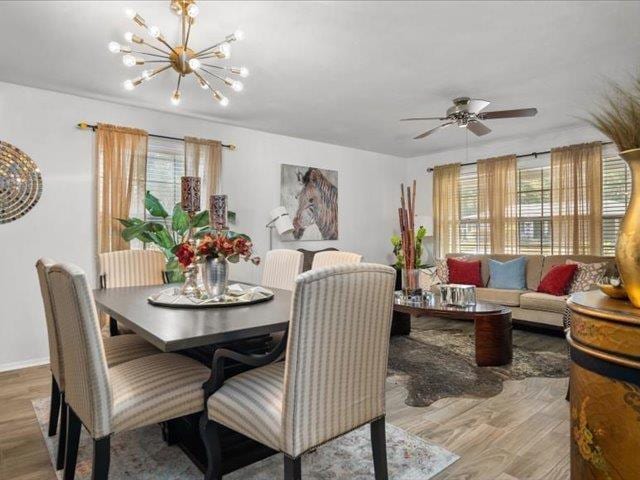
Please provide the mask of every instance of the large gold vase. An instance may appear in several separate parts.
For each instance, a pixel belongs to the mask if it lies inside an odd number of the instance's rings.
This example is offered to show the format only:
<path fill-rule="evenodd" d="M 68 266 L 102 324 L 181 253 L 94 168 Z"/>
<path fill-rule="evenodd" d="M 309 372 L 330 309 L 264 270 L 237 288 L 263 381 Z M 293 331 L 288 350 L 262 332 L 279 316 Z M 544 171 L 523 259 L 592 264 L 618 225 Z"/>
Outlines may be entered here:
<path fill-rule="evenodd" d="M 626 161 L 631 171 L 632 183 L 632 189 L 630 201 L 625 215 L 621 225 L 616 247 L 616 262 L 630 300 L 635 307 L 640 308 L 640 148 L 621 152 L 620 156 Z"/>

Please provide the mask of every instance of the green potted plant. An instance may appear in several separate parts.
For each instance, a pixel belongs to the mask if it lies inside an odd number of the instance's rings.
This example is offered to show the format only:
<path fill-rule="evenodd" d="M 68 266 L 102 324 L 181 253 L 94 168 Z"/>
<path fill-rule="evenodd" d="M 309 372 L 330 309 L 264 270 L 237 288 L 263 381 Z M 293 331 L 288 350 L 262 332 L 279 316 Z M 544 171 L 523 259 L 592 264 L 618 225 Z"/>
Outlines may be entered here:
<path fill-rule="evenodd" d="M 128 242 L 135 239 L 139 240 L 145 244 L 154 244 L 165 254 L 167 280 L 171 283 L 184 281 L 183 273 L 175 253 L 178 246 L 186 241 L 189 230 L 193 229 L 194 235 L 199 236 L 208 231 L 209 217 L 208 210 L 200 211 L 190 219 L 188 214 L 182 209 L 180 203 L 175 204 L 170 219 L 168 212 L 159 199 L 147 191 L 145 196 L 144 205 L 150 216 L 161 220 L 145 220 L 133 217 L 125 219 L 118 219 L 124 228 L 121 234 L 124 240 Z"/>

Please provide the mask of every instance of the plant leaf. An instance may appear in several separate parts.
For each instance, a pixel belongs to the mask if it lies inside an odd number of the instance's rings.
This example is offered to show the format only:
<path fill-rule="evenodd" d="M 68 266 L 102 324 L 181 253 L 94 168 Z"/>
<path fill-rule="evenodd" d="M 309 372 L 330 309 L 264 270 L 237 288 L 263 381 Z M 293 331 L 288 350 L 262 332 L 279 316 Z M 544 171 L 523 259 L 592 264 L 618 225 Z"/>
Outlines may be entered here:
<path fill-rule="evenodd" d="M 169 216 L 166 210 L 158 198 L 153 195 L 147 190 L 145 197 L 144 204 L 146 209 L 152 216 L 157 217 L 166 218 Z"/>
<path fill-rule="evenodd" d="M 209 212 L 208 210 L 204 210 L 194 215 L 194 216 L 190 225 L 194 228 L 198 228 L 207 226 L 209 223 Z"/>
<path fill-rule="evenodd" d="M 189 227 L 189 217 L 187 213 L 181 208 L 181 203 L 176 203 L 173 210 L 172 219 L 172 227 L 173 231 L 178 233 L 179 235 L 183 235 L 187 231 Z"/>
<path fill-rule="evenodd" d="M 138 218 L 132 218 L 134 217 L 127 219 L 117 218 L 117 219 L 125 228 L 128 227 L 135 225 L 139 225 L 140 224 L 144 221 Z"/>
<path fill-rule="evenodd" d="M 227 256 L 227 261 L 229 261 L 231 263 L 238 263 L 240 258 L 239 254 L 234 254 L 228 257 Z"/>

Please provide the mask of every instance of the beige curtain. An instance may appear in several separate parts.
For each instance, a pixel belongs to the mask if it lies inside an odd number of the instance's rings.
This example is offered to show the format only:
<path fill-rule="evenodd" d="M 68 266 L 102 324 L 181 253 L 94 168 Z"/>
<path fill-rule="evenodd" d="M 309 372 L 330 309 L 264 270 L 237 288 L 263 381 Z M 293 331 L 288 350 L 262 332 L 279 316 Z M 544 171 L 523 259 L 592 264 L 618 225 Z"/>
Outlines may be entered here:
<path fill-rule="evenodd" d="M 557 254 L 582 254 L 601 255 L 602 217 L 602 148 L 600 142 L 591 143 L 551 149 L 551 190 L 552 240 L 552 253 Z"/>
<path fill-rule="evenodd" d="M 122 227 L 117 218 L 128 218 L 130 211 L 143 211 L 145 189 L 148 134 L 142 130 L 105 124 L 98 124 L 96 138 L 97 172 L 97 230 L 98 253 L 129 249 L 129 245 L 121 237 Z"/>
<path fill-rule="evenodd" d="M 459 246 L 460 205 L 459 196 L 459 182 L 461 165 L 458 163 L 434 167 L 433 178 L 433 207 L 434 229 L 434 253 L 437 258 L 442 258 L 448 253 L 458 252 Z"/>
<path fill-rule="evenodd" d="M 194 138 L 195 137 L 184 137 L 185 149 L 185 175 L 190 176 L 198 176 L 202 178 L 201 206 L 201 210 L 207 209 L 210 195 L 218 192 L 221 173 L 221 154 L 222 146 L 220 141 Z"/>
<path fill-rule="evenodd" d="M 518 248 L 517 215 L 517 159 L 515 155 L 501 156 L 477 161 L 478 197 L 478 214 L 480 226 L 479 239 L 484 246 L 485 253 L 516 253 Z"/>

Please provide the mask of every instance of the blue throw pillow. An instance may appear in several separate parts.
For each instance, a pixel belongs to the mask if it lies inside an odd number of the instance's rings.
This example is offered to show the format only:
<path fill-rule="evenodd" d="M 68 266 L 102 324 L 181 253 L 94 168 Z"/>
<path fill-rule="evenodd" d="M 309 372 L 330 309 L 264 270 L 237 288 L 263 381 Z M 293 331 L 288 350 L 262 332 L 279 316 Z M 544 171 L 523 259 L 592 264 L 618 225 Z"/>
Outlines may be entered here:
<path fill-rule="evenodd" d="M 499 289 L 526 289 L 526 257 L 521 257 L 505 262 L 500 262 L 489 258 L 490 277 L 488 287 Z"/>

